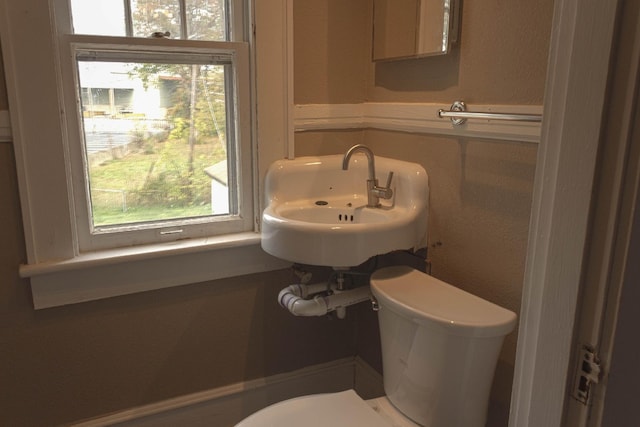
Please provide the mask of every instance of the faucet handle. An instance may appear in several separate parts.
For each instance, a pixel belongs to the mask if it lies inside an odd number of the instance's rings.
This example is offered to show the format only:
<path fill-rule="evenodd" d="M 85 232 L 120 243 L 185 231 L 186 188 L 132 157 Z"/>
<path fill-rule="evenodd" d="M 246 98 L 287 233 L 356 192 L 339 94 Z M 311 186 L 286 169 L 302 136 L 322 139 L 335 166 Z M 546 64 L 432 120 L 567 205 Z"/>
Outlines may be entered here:
<path fill-rule="evenodd" d="M 391 171 L 388 176 L 386 185 L 383 187 L 376 186 L 372 189 L 374 193 L 377 197 L 385 199 L 390 199 L 393 195 L 393 190 L 390 188 L 393 176 L 394 173 Z"/>
<path fill-rule="evenodd" d="M 390 187 L 394 173 L 393 171 L 390 171 L 388 175 L 387 180 L 385 187 L 385 188 L 390 189 Z"/>

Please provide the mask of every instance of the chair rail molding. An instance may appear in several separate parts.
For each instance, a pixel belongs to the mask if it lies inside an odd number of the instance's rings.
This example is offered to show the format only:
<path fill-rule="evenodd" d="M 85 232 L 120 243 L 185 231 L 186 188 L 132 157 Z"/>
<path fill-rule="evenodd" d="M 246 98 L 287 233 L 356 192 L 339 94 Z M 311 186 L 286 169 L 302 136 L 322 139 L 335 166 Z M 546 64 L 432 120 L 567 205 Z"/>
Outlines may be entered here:
<path fill-rule="evenodd" d="M 447 118 L 439 118 L 438 113 L 439 109 L 449 110 L 450 105 L 431 103 L 384 103 L 368 102 L 355 104 L 297 104 L 294 109 L 294 128 L 296 132 L 323 130 L 358 129 L 369 128 L 394 131 L 492 139 L 518 142 L 539 143 L 542 123 L 492 120 L 485 119 L 470 120 L 463 125 L 456 126 Z M 542 105 L 473 105 L 474 111 L 507 113 L 508 114 L 542 114 Z"/>

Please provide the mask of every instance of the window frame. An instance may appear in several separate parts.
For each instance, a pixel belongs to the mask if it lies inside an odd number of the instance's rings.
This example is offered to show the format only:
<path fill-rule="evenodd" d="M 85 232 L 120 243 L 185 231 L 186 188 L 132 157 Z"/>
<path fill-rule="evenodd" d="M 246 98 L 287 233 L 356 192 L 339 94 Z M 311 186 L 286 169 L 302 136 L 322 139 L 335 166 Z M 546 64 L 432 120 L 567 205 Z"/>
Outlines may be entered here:
<path fill-rule="evenodd" d="M 247 42 L 209 42 L 167 39 L 138 39 L 135 45 L 130 44 L 127 38 L 75 35 L 62 35 L 61 40 L 62 74 L 72 77 L 63 80 L 64 104 L 67 114 L 68 135 L 65 141 L 68 145 L 71 183 L 74 189 L 74 202 L 79 252 L 83 252 L 127 246 L 133 243 L 142 244 L 236 233 L 254 230 L 253 191 L 251 152 L 251 124 L 249 58 Z M 80 115 L 76 55 L 83 51 L 95 51 L 97 56 L 128 58 L 134 53 L 143 50 L 168 56 L 172 53 L 187 57 L 218 57 L 229 60 L 233 71 L 230 82 L 234 115 L 234 153 L 230 153 L 228 160 L 236 162 L 231 169 L 236 171 L 238 214 L 219 217 L 207 217 L 182 220 L 154 221 L 142 226 L 132 224 L 119 227 L 109 227 L 108 231 L 92 231 L 89 195 L 85 174 L 87 168 L 82 138 L 82 120 Z"/>
<path fill-rule="evenodd" d="M 17 2 L 2 0 L 0 4 L 0 34 L 11 121 L 11 136 L 15 153 L 27 254 L 26 262 L 20 266 L 20 276 L 30 278 L 34 308 L 44 308 L 193 283 L 284 268 L 288 263 L 269 256 L 260 249 L 259 225 L 262 201 L 261 187 L 268 165 L 291 151 L 293 129 L 291 125 L 292 103 L 292 0 L 247 0 L 247 22 L 250 70 L 252 146 L 253 194 L 252 231 L 218 236 L 211 236 L 81 253 L 76 228 L 71 180 L 71 154 L 67 143 L 69 115 L 64 102 L 64 88 L 58 84 L 63 69 L 58 51 L 61 44 L 54 23 L 58 18 L 52 1 L 24 0 Z"/>
<path fill-rule="evenodd" d="M 254 221 L 252 165 L 251 160 L 252 145 L 251 122 L 249 43 L 244 40 L 249 38 L 246 21 L 240 19 L 245 9 L 243 0 L 228 1 L 225 7 L 228 11 L 226 32 L 230 41 L 204 41 L 200 40 L 176 39 L 104 36 L 77 34 L 73 33 L 71 6 L 69 1 L 50 0 L 49 4 L 54 13 L 53 28 L 58 44 L 60 74 L 59 83 L 61 89 L 62 107 L 66 112 L 66 122 L 67 134 L 63 141 L 69 154 L 68 174 L 73 191 L 72 202 L 74 209 L 77 246 L 79 253 L 136 245 L 157 243 L 251 231 L 255 231 Z M 234 115 L 234 151 L 227 160 L 235 162 L 230 169 L 236 172 L 232 179 L 237 191 L 238 214 L 218 218 L 210 217 L 187 220 L 152 221 L 142 227 L 131 226 L 111 227 L 109 231 L 97 232 L 93 230 L 90 195 L 87 182 L 88 170 L 84 154 L 83 129 L 78 88 L 79 81 L 76 56 L 80 50 L 94 50 L 116 58 L 124 58 L 136 51 L 168 56 L 172 53 L 181 56 L 203 57 L 219 56 L 230 59 L 233 72 L 229 79 Z M 186 32 L 186 24 L 182 21 L 182 30 Z"/>

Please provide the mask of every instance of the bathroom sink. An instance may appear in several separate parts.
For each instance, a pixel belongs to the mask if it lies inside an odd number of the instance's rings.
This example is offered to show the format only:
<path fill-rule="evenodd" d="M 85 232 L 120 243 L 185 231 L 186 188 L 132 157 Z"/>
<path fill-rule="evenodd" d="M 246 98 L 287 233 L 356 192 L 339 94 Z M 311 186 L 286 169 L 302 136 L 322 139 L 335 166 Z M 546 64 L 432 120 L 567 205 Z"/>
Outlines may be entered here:
<path fill-rule="evenodd" d="M 374 209 L 366 209 L 365 205 L 353 207 L 353 199 L 335 199 L 330 201 L 315 201 L 306 199 L 296 203 L 292 203 L 278 206 L 275 210 L 276 214 L 287 220 L 306 222 L 310 224 L 368 224 L 381 223 L 387 221 L 395 215 L 399 214 L 399 210 L 394 210 L 386 208 Z"/>
<path fill-rule="evenodd" d="M 367 158 L 359 152 L 351 157 L 348 170 L 342 170 L 344 156 L 338 155 L 311 157 L 300 157 L 293 160 L 281 160 L 272 164 L 267 172 L 265 184 L 265 207 L 262 217 L 262 247 L 268 253 L 284 260 L 304 264 L 337 267 L 348 267 L 357 266 L 373 256 L 404 249 L 416 249 L 426 246 L 428 203 L 428 178 L 424 169 L 418 164 L 376 156 L 375 169 L 377 177 L 381 182 L 385 182 L 390 171 L 394 173 L 390 187 L 394 191 L 390 199 L 380 199 L 379 207 L 368 207 L 367 182 L 369 172 Z"/>

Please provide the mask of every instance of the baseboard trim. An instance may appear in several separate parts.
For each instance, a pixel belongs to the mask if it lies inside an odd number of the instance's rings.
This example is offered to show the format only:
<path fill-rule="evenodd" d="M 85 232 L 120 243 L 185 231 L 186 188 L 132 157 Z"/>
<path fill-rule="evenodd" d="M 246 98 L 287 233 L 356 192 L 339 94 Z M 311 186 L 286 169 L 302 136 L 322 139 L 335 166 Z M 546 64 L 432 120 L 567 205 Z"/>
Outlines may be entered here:
<path fill-rule="evenodd" d="M 323 130 L 358 129 L 368 128 L 393 131 L 491 139 L 519 142 L 538 143 L 540 139 L 541 123 L 489 120 L 468 120 L 463 126 L 454 126 L 449 119 L 439 117 L 437 112 L 441 109 L 449 110 L 449 105 L 430 103 L 370 103 L 353 104 L 306 104 L 296 105 L 294 111 L 294 128 L 296 132 Z M 542 106 L 536 105 L 471 105 L 468 110 L 483 112 L 491 112 L 525 114 L 542 114 Z"/>
<path fill-rule="evenodd" d="M 273 403 L 290 398 L 303 395 L 327 392 L 334 392 L 355 388 L 365 398 L 378 397 L 380 388 L 375 382 L 382 383 L 378 373 L 361 359 L 357 357 L 343 359 L 304 368 L 299 370 L 226 386 L 178 397 L 155 403 L 76 423 L 74 427 L 99 427 L 116 425 L 134 427 L 149 426 L 160 427 L 180 425 L 188 425 L 192 427 L 214 425 L 218 427 L 232 426 L 242 419 L 254 412 Z"/>

